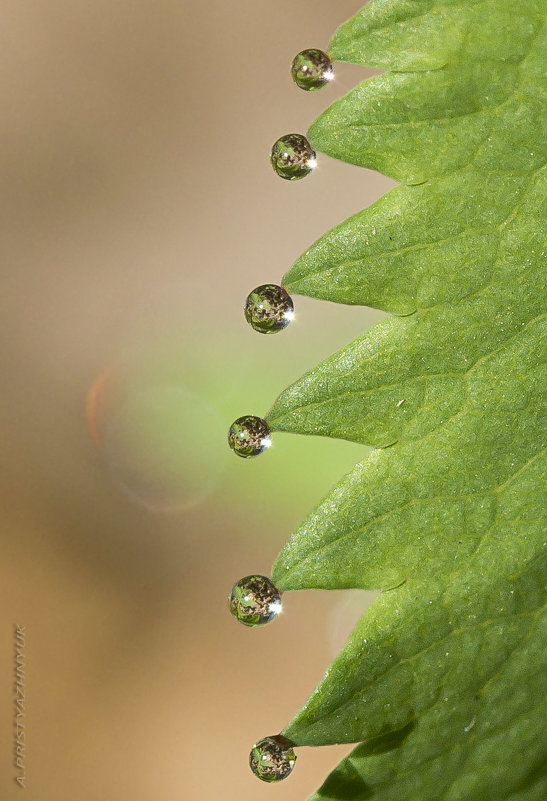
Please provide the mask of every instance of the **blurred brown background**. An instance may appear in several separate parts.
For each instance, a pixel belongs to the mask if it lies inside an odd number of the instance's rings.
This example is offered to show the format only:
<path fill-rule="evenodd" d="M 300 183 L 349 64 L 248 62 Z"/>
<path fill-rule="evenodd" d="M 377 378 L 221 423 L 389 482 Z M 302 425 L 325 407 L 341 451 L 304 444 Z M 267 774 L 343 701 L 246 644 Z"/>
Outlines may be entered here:
<path fill-rule="evenodd" d="M 281 620 L 261 631 L 240 627 L 227 613 L 226 596 L 233 582 L 250 572 L 267 572 L 290 531 L 365 451 L 353 444 L 278 435 L 269 453 L 250 463 L 230 455 L 225 442 L 227 426 L 242 413 L 264 413 L 280 390 L 380 317 L 377 312 L 297 299 L 296 323 L 278 337 L 262 337 L 246 327 L 241 309 L 246 293 L 261 282 L 278 281 L 291 263 L 317 236 L 385 192 L 390 183 L 377 175 L 321 158 L 316 172 L 300 183 L 282 182 L 270 169 L 267 152 L 278 135 L 304 130 L 322 109 L 367 73 L 341 66 L 334 85 L 309 95 L 292 86 L 288 69 L 295 53 L 307 46 L 325 47 L 334 29 L 360 6 L 355 0 L 289 2 L 136 0 L 4 0 L 0 7 L 1 366 L 2 370 L 0 488 L 2 657 L 0 661 L 0 799 L 38 801 L 178 801 L 306 799 L 348 748 L 302 749 L 293 775 L 281 785 L 263 785 L 248 771 L 248 750 L 258 738 L 279 731 L 307 698 L 370 599 L 365 594 L 305 592 L 287 596 Z M 26 790 L 16 787 L 13 760 L 14 623 L 26 626 Z"/>

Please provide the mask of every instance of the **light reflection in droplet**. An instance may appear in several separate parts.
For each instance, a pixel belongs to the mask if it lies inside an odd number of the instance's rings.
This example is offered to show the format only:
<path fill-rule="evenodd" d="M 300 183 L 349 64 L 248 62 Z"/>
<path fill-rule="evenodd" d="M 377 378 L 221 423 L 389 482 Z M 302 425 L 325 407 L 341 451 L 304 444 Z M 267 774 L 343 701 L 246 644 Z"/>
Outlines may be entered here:
<path fill-rule="evenodd" d="M 291 67 L 291 74 L 294 82 L 301 89 L 308 91 L 316 91 L 324 86 L 333 79 L 334 75 L 333 65 L 331 60 L 327 53 L 315 48 L 309 48 L 297 54 L 293 60 Z"/>
<path fill-rule="evenodd" d="M 240 580 L 233 587 L 229 599 L 229 607 L 232 614 L 240 623 L 252 627 L 263 625 L 271 622 L 281 613 L 282 607 L 281 595 L 271 580 L 267 576 L 257 575 L 249 575 Z"/>
<path fill-rule="evenodd" d="M 310 173 L 316 167 L 316 154 L 306 137 L 300 134 L 292 133 L 283 136 L 274 143 L 270 156 L 270 161 L 273 169 L 281 178 L 292 181 L 300 180 Z"/>
<path fill-rule="evenodd" d="M 275 333 L 285 328 L 294 317 L 294 307 L 292 299 L 283 287 L 275 284 L 264 284 L 257 287 L 249 293 L 245 303 L 244 310 L 245 318 L 252 328 L 260 333 L 268 334 Z"/>

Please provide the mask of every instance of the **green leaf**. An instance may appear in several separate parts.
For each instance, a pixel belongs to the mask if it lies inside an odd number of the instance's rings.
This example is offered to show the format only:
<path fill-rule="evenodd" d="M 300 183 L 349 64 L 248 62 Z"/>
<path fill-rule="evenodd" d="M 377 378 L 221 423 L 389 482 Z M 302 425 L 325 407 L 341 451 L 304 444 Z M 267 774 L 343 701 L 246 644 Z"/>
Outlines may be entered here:
<path fill-rule="evenodd" d="M 374 0 L 336 33 L 329 50 L 335 59 L 388 68 L 392 71 L 369 80 L 335 103 L 311 126 L 309 137 L 316 150 L 358 165 L 378 169 L 405 183 L 320 238 L 294 265 L 283 281 L 289 291 L 336 302 L 374 306 L 395 314 L 314 369 L 280 395 L 267 417 L 273 429 L 346 439 L 376 448 L 332 492 L 294 533 L 274 565 L 273 577 L 281 590 L 355 588 L 385 590 L 360 623 L 312 697 L 284 732 L 296 745 L 360 744 L 326 781 L 314 801 L 505 801 L 533 801 L 547 794 L 547 746 L 543 733 L 547 687 L 545 592 L 545 343 L 544 292 L 546 183 L 545 165 L 545 4 L 536 0 L 443 0 Z"/>

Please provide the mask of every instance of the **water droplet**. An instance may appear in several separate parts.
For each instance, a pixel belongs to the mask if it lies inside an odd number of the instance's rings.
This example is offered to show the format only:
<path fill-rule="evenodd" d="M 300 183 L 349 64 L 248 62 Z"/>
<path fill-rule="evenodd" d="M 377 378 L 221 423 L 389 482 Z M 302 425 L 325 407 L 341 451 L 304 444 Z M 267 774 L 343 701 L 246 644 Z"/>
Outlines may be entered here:
<path fill-rule="evenodd" d="M 272 284 L 265 284 L 254 289 L 247 297 L 244 309 L 245 317 L 254 330 L 266 334 L 275 333 L 283 329 L 290 323 L 294 316 L 294 306 L 291 298 L 283 287 Z"/>
<path fill-rule="evenodd" d="M 232 614 L 239 622 L 251 627 L 268 623 L 275 619 L 282 610 L 281 594 L 268 577 L 259 575 L 251 575 L 243 578 L 233 586 L 229 599 L 229 607 Z"/>
<path fill-rule="evenodd" d="M 326 53 L 318 49 L 311 48 L 302 51 L 295 56 L 291 68 L 291 73 L 293 80 L 298 87 L 307 91 L 314 91 L 320 89 L 328 83 L 333 80 L 334 76 L 332 61 Z"/>
<path fill-rule="evenodd" d="M 271 431 L 266 421 L 256 416 L 246 415 L 235 420 L 230 427 L 228 434 L 228 442 L 231 449 L 240 457 L 245 458 L 256 456 L 262 453 L 271 446 Z"/>
<path fill-rule="evenodd" d="M 296 759 L 296 755 L 288 740 L 281 735 L 274 735 L 261 740 L 254 745 L 250 754 L 249 761 L 252 772 L 261 780 L 267 782 L 275 782 L 283 780 L 292 772 Z"/>
<path fill-rule="evenodd" d="M 281 177 L 287 180 L 298 180 L 309 174 L 316 167 L 316 154 L 307 139 L 299 134 L 287 134 L 276 141 L 272 147 L 270 159 L 274 171 Z"/>

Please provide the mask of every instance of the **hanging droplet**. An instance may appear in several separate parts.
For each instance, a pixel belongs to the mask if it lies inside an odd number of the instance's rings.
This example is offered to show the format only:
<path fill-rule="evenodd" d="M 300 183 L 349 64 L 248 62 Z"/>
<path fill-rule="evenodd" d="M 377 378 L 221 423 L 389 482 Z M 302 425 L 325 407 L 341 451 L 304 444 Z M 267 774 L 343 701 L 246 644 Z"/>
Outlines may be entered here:
<path fill-rule="evenodd" d="M 256 456 L 260 454 L 271 446 L 271 431 L 266 421 L 256 416 L 246 415 L 235 420 L 230 427 L 228 434 L 228 442 L 231 449 L 240 457 L 245 458 Z"/>
<path fill-rule="evenodd" d="M 272 284 L 266 284 L 257 287 L 247 297 L 244 309 L 245 317 L 254 330 L 266 334 L 275 333 L 285 328 L 294 317 L 294 306 L 291 298 L 283 287 Z"/>
<path fill-rule="evenodd" d="M 270 159 L 274 171 L 281 177 L 287 180 L 298 180 L 309 174 L 316 167 L 316 154 L 308 141 L 302 134 L 287 134 L 276 141 L 272 147 Z"/>
<path fill-rule="evenodd" d="M 259 575 L 245 576 L 233 586 L 229 599 L 229 607 L 232 614 L 239 622 L 251 627 L 268 623 L 275 619 L 281 611 L 282 606 L 280 593 L 268 577 Z"/>
<path fill-rule="evenodd" d="M 249 761 L 252 772 L 261 780 L 267 782 L 275 782 L 283 780 L 292 772 L 296 759 L 296 755 L 288 740 L 281 735 L 274 735 L 263 739 L 256 743 L 250 753 Z"/>
<path fill-rule="evenodd" d="M 302 51 L 296 55 L 292 63 L 291 69 L 291 73 L 293 80 L 299 88 L 308 91 L 314 91 L 320 89 L 334 79 L 334 74 L 332 61 L 326 53 L 318 49 L 310 48 Z"/>

